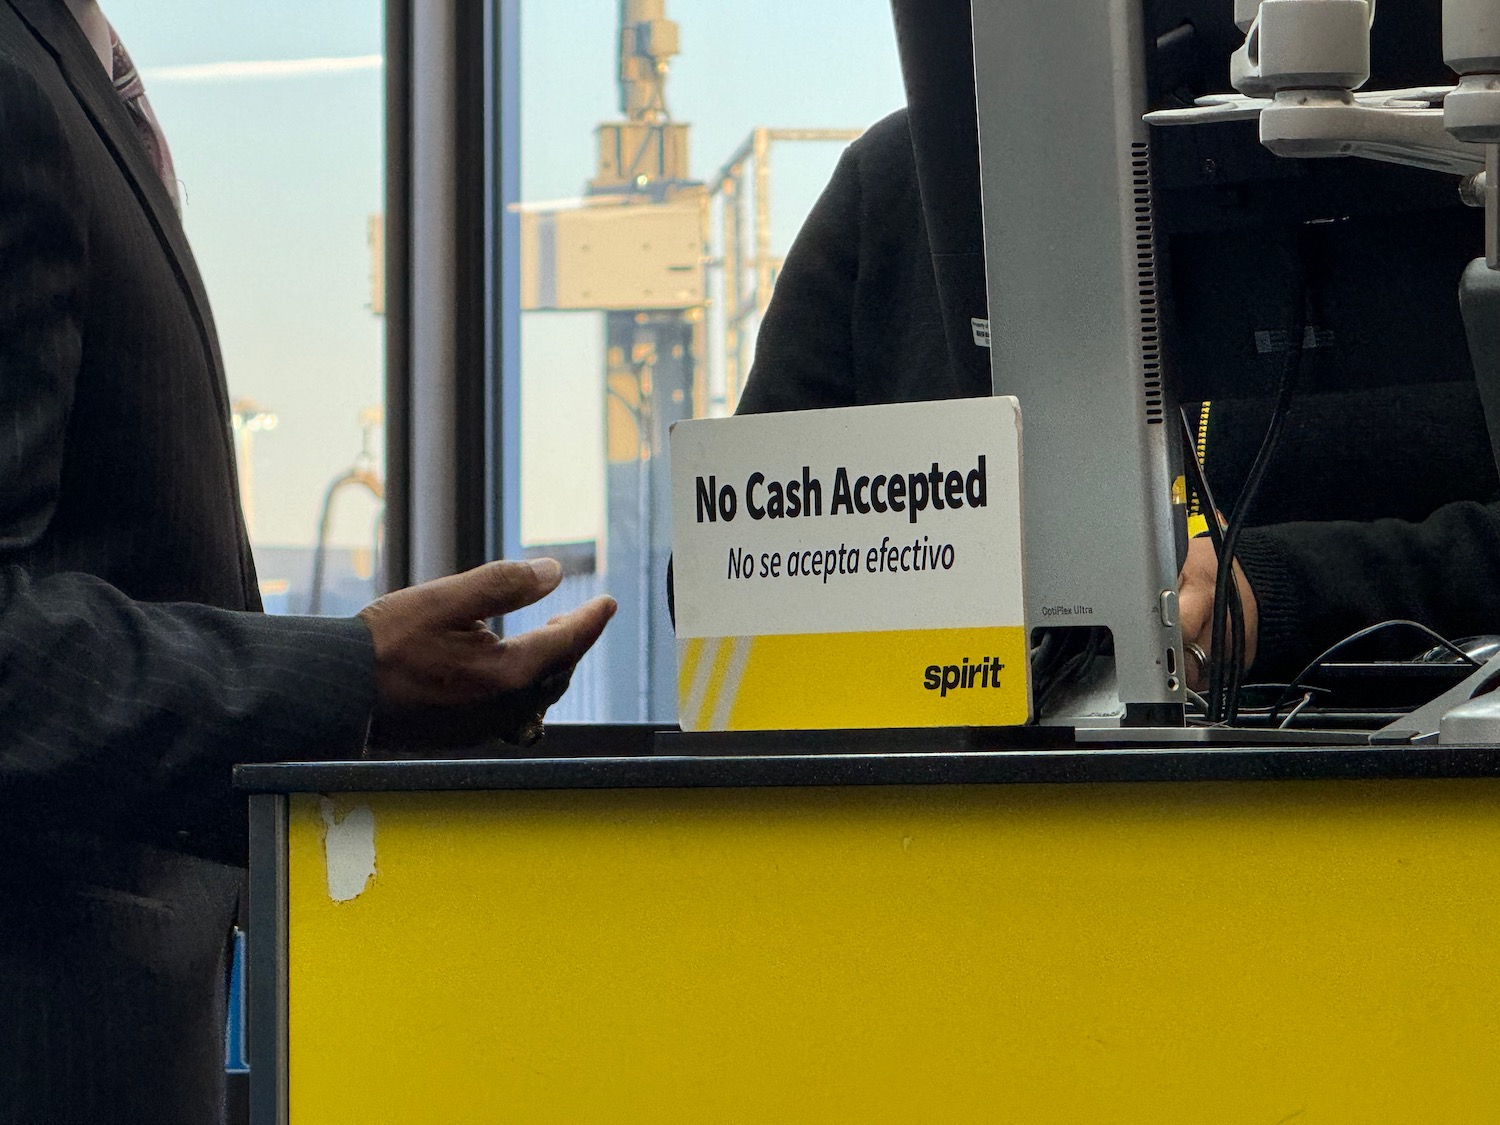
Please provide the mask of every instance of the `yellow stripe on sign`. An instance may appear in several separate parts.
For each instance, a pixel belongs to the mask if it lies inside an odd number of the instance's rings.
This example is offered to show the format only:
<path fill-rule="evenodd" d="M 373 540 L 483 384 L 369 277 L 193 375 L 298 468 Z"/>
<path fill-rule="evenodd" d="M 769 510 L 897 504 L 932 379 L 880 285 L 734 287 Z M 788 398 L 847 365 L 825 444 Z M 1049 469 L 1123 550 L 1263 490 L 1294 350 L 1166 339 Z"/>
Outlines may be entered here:
<path fill-rule="evenodd" d="M 705 642 L 703 638 L 693 638 L 678 641 L 678 699 L 681 708 L 686 708 L 697 694 L 697 687 Z"/>
<path fill-rule="evenodd" d="M 734 704 L 738 697 L 753 646 L 753 637 L 733 637 L 723 642 L 730 652 L 723 679 L 717 686 L 716 698 L 713 710 L 704 720 L 708 729 L 727 729 Z"/>
<path fill-rule="evenodd" d="M 1021 626 L 780 635 L 679 641 L 680 722 L 686 730 L 812 729 L 1024 724 L 1029 714 L 1025 630 Z M 693 690 L 711 653 L 713 665 L 703 696 Z"/>
<path fill-rule="evenodd" d="M 712 641 L 711 668 L 707 680 L 707 687 L 703 701 L 693 720 L 695 729 L 709 729 L 712 718 L 718 708 L 719 697 L 725 686 L 726 677 L 729 671 L 732 647 L 730 638 L 717 638 Z"/>

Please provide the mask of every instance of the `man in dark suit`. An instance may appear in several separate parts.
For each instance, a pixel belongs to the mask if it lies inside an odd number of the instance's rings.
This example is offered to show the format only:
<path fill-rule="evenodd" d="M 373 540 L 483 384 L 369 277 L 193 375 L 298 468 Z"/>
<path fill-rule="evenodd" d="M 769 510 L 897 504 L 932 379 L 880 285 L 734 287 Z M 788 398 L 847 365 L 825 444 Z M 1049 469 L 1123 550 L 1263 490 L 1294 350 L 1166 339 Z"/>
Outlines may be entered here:
<path fill-rule="evenodd" d="M 560 580 L 556 563 L 500 563 L 385 597 L 354 620 L 263 617 L 238 502 L 224 376 L 207 300 L 135 95 L 88 33 L 104 25 L 92 0 L 0 0 L 0 1123 L 205 1122 L 222 1116 L 225 957 L 242 878 L 244 815 L 228 784 L 233 762 L 361 755 L 369 729 L 419 715 L 430 730 L 461 716 L 465 732 L 504 736 L 536 721 L 614 609 L 602 598 L 536 632 L 501 642 L 482 621 L 544 597 Z"/>

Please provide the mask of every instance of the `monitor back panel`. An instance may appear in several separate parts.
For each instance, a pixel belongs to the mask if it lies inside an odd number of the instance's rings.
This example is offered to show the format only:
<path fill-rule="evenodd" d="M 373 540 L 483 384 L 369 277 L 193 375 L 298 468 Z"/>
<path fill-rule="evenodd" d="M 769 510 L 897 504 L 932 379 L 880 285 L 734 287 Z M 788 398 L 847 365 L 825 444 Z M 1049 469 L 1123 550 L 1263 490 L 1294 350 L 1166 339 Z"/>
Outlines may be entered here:
<path fill-rule="evenodd" d="M 973 21 L 993 385 L 996 393 L 1017 395 L 1023 414 L 1028 625 L 1103 627 L 1113 633 L 1118 690 L 1126 723 L 1181 722 L 1180 635 L 1174 611 L 1177 559 L 1171 501 L 1174 407 L 1165 387 L 1145 100 L 1145 65 L 1139 0 L 974 0 Z M 1085 722 L 1104 717 L 1086 714 L 1052 717 Z"/>

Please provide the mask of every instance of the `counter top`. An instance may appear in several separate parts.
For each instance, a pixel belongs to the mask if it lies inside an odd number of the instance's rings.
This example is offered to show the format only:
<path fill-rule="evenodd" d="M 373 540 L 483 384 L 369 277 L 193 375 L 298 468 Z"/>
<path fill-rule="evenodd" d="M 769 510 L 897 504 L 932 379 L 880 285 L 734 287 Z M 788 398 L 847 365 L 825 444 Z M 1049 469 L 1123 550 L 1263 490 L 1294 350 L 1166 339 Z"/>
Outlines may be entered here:
<path fill-rule="evenodd" d="M 644 730 L 622 739 L 621 728 L 599 728 L 597 744 L 605 753 L 582 753 L 590 743 L 590 728 L 580 726 L 547 747 L 554 755 L 519 758 L 482 757 L 261 764 L 235 767 L 236 788 L 249 793 L 816 786 L 1324 780 L 1500 777 L 1500 747 L 1327 745 L 1166 746 L 992 749 L 974 731 L 862 732 L 872 752 L 844 752 L 861 742 L 845 731 L 834 741 L 827 732 L 783 733 L 770 754 L 661 752 L 665 749 L 711 746 L 702 736 L 672 736 Z M 610 745 L 657 746 L 656 753 L 609 753 Z"/>

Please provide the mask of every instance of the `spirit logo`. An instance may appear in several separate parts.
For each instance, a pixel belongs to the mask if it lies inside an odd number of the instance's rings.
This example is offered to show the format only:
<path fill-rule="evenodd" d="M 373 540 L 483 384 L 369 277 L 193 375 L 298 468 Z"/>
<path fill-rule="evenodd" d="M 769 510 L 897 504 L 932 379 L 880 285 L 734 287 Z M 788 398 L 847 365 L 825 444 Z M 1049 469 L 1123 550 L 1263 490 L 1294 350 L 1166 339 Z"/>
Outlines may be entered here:
<path fill-rule="evenodd" d="M 940 697 L 946 697 L 949 691 L 973 689 L 998 688 L 1002 685 L 1000 673 L 1005 666 L 997 657 L 990 656 L 973 663 L 966 656 L 961 664 L 931 665 L 925 667 L 923 685 L 926 690 L 940 692 Z"/>

